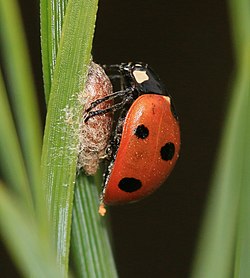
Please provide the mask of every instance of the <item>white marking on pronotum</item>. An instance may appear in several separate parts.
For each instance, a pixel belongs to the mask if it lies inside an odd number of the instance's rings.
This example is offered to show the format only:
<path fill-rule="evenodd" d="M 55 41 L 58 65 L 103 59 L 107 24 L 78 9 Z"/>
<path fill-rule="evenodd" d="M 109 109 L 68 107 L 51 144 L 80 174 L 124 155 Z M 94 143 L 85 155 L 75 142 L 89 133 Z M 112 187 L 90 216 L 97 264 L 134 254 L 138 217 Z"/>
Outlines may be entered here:
<path fill-rule="evenodd" d="M 143 83 L 145 81 L 149 80 L 149 76 L 147 75 L 146 71 L 139 71 L 135 70 L 134 72 L 133 70 L 133 74 L 136 80 L 139 84 Z"/>
<path fill-rule="evenodd" d="M 166 96 L 164 96 L 165 100 L 169 103 L 171 103 L 170 97 Z"/>

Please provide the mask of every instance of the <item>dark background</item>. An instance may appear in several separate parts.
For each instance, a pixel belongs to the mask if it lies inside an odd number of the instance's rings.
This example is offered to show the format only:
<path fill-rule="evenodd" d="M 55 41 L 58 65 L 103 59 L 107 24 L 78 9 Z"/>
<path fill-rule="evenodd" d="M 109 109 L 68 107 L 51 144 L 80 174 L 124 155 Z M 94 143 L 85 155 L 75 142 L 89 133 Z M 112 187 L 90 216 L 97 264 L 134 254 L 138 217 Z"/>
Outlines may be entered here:
<path fill-rule="evenodd" d="M 177 111 L 180 117 L 182 136 L 181 156 L 173 172 L 170 176 L 166 184 L 150 197 L 138 203 L 125 206 L 109 208 L 113 233 L 113 243 L 118 270 L 120 277 L 168 277 L 175 278 L 188 277 L 190 270 L 203 212 L 220 137 L 229 96 L 229 86 L 233 71 L 233 55 L 230 28 L 229 12 L 226 1 L 209 0 L 205 1 L 194 0 L 178 1 L 156 0 L 128 0 L 124 1 L 114 0 L 100 0 L 93 49 L 93 60 L 102 64 L 108 64 L 132 61 L 144 61 L 151 65 L 166 84 L 174 99 Z M 38 92 L 43 100 L 43 92 L 40 55 L 39 28 L 39 3 L 32 0 L 20 0 L 30 47 Z M 3 262 L 1 257 L 1 262 L 5 267 L 6 277 L 18 277 L 10 261 Z M 41 107 L 44 112 L 45 105 L 42 100 Z M 4 256 L 4 247 L 0 246 L 0 249 Z"/>

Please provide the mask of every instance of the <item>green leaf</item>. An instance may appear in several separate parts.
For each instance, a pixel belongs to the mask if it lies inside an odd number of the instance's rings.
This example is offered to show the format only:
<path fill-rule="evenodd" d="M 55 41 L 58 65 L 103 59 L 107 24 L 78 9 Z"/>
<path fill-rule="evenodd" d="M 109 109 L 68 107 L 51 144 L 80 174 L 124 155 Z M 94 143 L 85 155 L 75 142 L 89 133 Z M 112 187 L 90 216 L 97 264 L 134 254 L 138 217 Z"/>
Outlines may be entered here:
<path fill-rule="evenodd" d="M 0 0 L 0 32 L 3 49 L 3 55 L 8 85 L 17 127 L 18 133 L 20 140 L 29 179 L 34 195 L 38 198 L 36 203 L 40 204 L 41 194 L 40 162 L 41 152 L 41 138 L 42 140 L 38 104 L 37 106 L 36 97 L 35 89 L 32 77 L 32 72 L 29 60 L 28 52 L 18 8 L 17 4 L 15 0 Z"/>
<path fill-rule="evenodd" d="M 61 40 L 56 62 L 48 107 L 42 156 L 42 181 L 45 188 L 49 211 L 49 216 L 57 252 L 58 262 L 63 273 L 63 275 L 67 275 L 72 211 L 74 186 L 75 181 L 77 157 L 78 153 L 78 128 L 79 118 L 83 109 L 78 99 L 78 95 L 83 91 L 91 56 L 90 53 L 92 44 L 97 8 L 98 0 L 69 0 L 64 20 Z"/>
<path fill-rule="evenodd" d="M 117 277 L 116 270 L 112 254 L 109 237 L 107 229 L 107 224 L 106 217 L 101 217 L 98 213 L 99 200 L 98 196 L 96 180 L 92 177 L 84 177 L 83 175 L 79 175 L 77 179 L 77 185 L 75 189 L 75 193 L 73 213 L 72 234 L 72 240 L 71 238 L 72 248 L 71 250 L 72 260 L 77 277 L 105 277 L 110 278 Z"/>
<path fill-rule="evenodd" d="M 8 102 L 6 89 L 3 80 L 1 70 L 0 73 L 0 135 L 0 155 L 1 169 L 4 177 L 9 186 L 13 188 L 14 190 L 27 206 L 28 207 L 33 208 L 33 202 L 30 189 L 27 175 L 21 150 L 16 132 L 15 127 L 11 113 L 11 110 Z"/>
<path fill-rule="evenodd" d="M 58 269 L 57 270 L 55 255 L 51 247 L 50 240 L 44 235 L 33 217 L 33 214 L 18 202 L 18 200 L 5 189 L 2 183 L 0 183 L 0 227 L 1 235 L 8 247 L 15 261 L 22 272 L 24 277 L 35 277 L 40 278 L 49 277 L 53 278 L 62 277 Z"/>
<path fill-rule="evenodd" d="M 232 277 L 233 272 L 235 277 L 248 277 L 250 270 L 249 260 L 250 256 L 249 246 L 250 242 L 250 174 L 249 170 L 250 160 L 250 67 L 250 34 L 249 30 L 250 18 L 250 4 L 249 0 L 231 0 L 231 11 L 235 43 L 237 63 L 237 73 L 232 93 L 232 98 L 228 113 L 220 150 L 218 157 L 218 161 L 208 202 L 205 218 L 202 229 L 192 276 L 194 278 L 205 277 L 203 278 L 218 277 L 223 278 Z"/>
<path fill-rule="evenodd" d="M 42 59 L 43 68 L 44 86 L 46 103 L 48 103 L 51 87 L 51 83 L 53 79 L 53 75 L 55 67 L 57 54 L 59 46 L 63 24 L 63 20 L 67 5 L 68 0 L 41 0 L 40 3 L 41 35 Z"/>
<path fill-rule="evenodd" d="M 89 210 L 85 213 L 85 217 L 78 217 L 79 222 L 73 221 L 72 226 L 73 232 L 73 236 L 72 240 L 73 244 L 72 253 L 74 255 L 75 269 L 80 278 L 87 273 L 90 275 L 94 274 L 92 266 L 96 266 L 94 268 L 99 273 L 113 275 L 109 277 L 116 277 L 116 273 L 107 233 L 106 230 L 107 225 L 104 225 L 104 220 L 100 221 L 100 217 L 97 213 L 98 203 L 97 204 L 98 196 L 97 189 L 91 186 L 79 194 L 80 187 L 84 178 L 78 178 L 76 181 L 76 195 L 74 205 L 74 212 L 85 206 L 85 199 L 89 203 L 93 204 Z M 65 9 L 60 8 L 66 3 L 62 0 L 58 0 L 56 6 L 54 1 L 48 2 L 47 0 L 43 0 L 41 3 L 41 17 L 43 61 L 43 67 L 45 86 L 45 94 L 48 102 L 50 87 L 45 83 L 49 84 L 52 78 L 53 74 L 56 56 L 57 56 L 58 46 L 63 18 L 63 13 Z M 102 243 L 101 248 L 108 251 L 95 252 L 96 256 L 93 257 L 88 248 L 90 244 L 92 250 L 100 250 L 100 242 Z M 92 236 L 98 234 L 102 230 L 100 238 Z M 103 262 L 107 263 L 105 269 L 103 263 Z M 88 227 L 88 223 L 92 224 L 92 226 Z M 82 241 L 78 241 L 80 235 Z M 94 221 L 98 222 L 94 225 Z M 89 234 L 85 232 L 89 230 Z M 105 252 L 106 256 L 102 256 Z M 85 187 L 89 185 L 88 182 Z M 58 28 L 55 31 L 54 28 Z M 89 179 L 85 179 L 86 182 Z"/>
<path fill-rule="evenodd" d="M 241 132 L 237 135 L 242 138 L 241 169 L 241 178 L 239 186 L 240 193 L 239 202 L 238 218 L 236 234 L 236 249 L 234 270 L 234 277 L 248 277 L 250 272 L 250 248 L 249 250 L 250 242 L 250 174 L 249 170 L 250 160 L 250 125 L 249 127 L 250 119 L 250 34 L 249 30 L 250 22 L 250 0 L 239 0 L 241 1 L 231 0 L 231 13 L 234 29 L 235 43 L 235 47 L 238 60 L 238 76 L 235 87 L 235 95 L 238 91 L 242 96 L 241 102 L 242 116 L 240 119 L 242 127 Z"/>

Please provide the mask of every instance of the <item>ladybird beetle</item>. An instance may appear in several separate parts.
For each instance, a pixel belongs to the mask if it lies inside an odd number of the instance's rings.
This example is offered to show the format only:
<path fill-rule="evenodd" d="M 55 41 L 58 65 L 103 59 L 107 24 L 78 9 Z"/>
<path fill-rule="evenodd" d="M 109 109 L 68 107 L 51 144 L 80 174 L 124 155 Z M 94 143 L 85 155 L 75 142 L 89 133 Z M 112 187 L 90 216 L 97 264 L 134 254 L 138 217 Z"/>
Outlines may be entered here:
<path fill-rule="evenodd" d="M 153 192 L 166 180 L 173 168 L 179 156 L 180 146 L 180 130 L 178 118 L 171 98 L 160 79 L 148 65 L 143 63 L 124 63 L 105 68 L 109 70 L 114 69 L 120 73 L 119 77 L 121 81 L 121 90 L 113 93 L 92 103 L 87 111 L 86 121 L 90 118 L 99 115 L 118 110 L 120 112 L 118 118 L 108 151 L 110 159 L 104 178 L 104 182 L 101 197 L 100 214 L 105 215 L 105 205 L 123 204 L 140 200 Z M 91 110 L 101 103 L 111 99 L 119 99 L 113 105 L 107 108 L 94 111 Z"/>

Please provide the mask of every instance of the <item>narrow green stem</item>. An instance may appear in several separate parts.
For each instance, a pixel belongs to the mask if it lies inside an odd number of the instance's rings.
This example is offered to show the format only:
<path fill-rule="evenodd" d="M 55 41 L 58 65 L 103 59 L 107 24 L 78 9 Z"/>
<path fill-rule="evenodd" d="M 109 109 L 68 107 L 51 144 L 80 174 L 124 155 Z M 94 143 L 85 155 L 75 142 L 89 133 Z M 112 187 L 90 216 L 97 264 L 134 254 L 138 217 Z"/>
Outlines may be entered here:
<path fill-rule="evenodd" d="M 40 166 L 41 148 L 42 138 L 39 111 L 36 99 L 36 93 L 34 83 L 32 77 L 32 72 L 22 23 L 18 6 L 15 0 L 0 0 L 0 32 L 3 49 L 4 67 L 6 71 L 8 86 L 16 124 L 20 140 L 25 163 L 32 192 L 34 196 L 39 217 L 43 215 L 44 207 L 44 201 L 42 200 Z M 9 11 L 11 11 L 11 17 L 9 12 Z"/>
<path fill-rule="evenodd" d="M 77 179 L 77 185 L 75 189 L 75 195 L 73 212 L 72 235 L 72 261 L 77 277 L 82 277 L 83 273 L 87 277 L 100 277 L 115 278 L 117 275 L 112 253 L 107 227 L 106 219 L 98 214 L 99 201 L 96 180 L 92 177 L 84 177 L 83 175 L 79 175 Z"/>
<path fill-rule="evenodd" d="M 250 22 L 250 0 L 230 0 L 231 7 L 232 27 L 234 34 L 234 41 L 236 53 L 236 76 L 232 90 L 232 95 L 223 135 L 214 177 L 202 228 L 192 276 L 194 278 L 204 277 L 205 278 L 216 277 L 225 278 L 232 277 L 232 272 L 237 277 L 247 277 L 243 275 L 250 272 L 249 265 L 249 249 L 246 248 L 250 241 L 249 233 L 250 193 L 249 187 L 250 181 L 249 165 L 250 159 L 250 150 L 249 146 L 250 138 L 250 69 L 250 34 L 249 30 Z"/>
<path fill-rule="evenodd" d="M 59 46 L 62 30 L 64 16 L 67 6 L 68 0 L 40 0 L 40 9 L 41 31 L 41 39 L 42 55 L 43 73 L 44 81 L 45 99 L 47 104 L 48 102 L 51 88 L 51 84 L 53 79 L 53 75 L 55 67 L 57 54 Z"/>
<path fill-rule="evenodd" d="M 56 278 L 61 276 L 57 266 L 53 249 L 48 238 L 45 238 L 43 232 L 37 224 L 36 217 L 35 219 L 32 211 L 28 210 L 26 206 L 21 202 L 7 190 L 5 185 L 0 182 L 0 227 L 1 237 L 6 245 L 16 264 L 20 270 L 24 277 L 35 277 L 39 278 L 50 277 Z M 1 263 L 1 271 L 5 270 Z"/>
<path fill-rule="evenodd" d="M 92 44 L 98 0 L 70 0 L 68 3 L 63 25 L 63 30 L 56 62 L 53 78 L 46 122 L 42 159 L 42 181 L 45 188 L 51 226 L 56 247 L 58 263 L 61 269 L 63 276 L 66 276 L 68 271 L 68 261 L 70 241 L 71 223 L 74 189 L 78 151 L 78 132 L 79 120 L 82 109 L 80 102 L 78 100 L 78 95 L 83 91 L 91 55 L 90 53 Z"/>
<path fill-rule="evenodd" d="M 1 166 L 3 174 L 8 185 L 12 187 L 19 197 L 22 199 L 26 206 L 33 210 L 33 202 L 26 170 L 20 146 L 16 132 L 14 122 L 11 113 L 11 109 L 8 102 L 7 95 L 1 71 L 0 72 L 0 135 L 0 150 Z"/>

